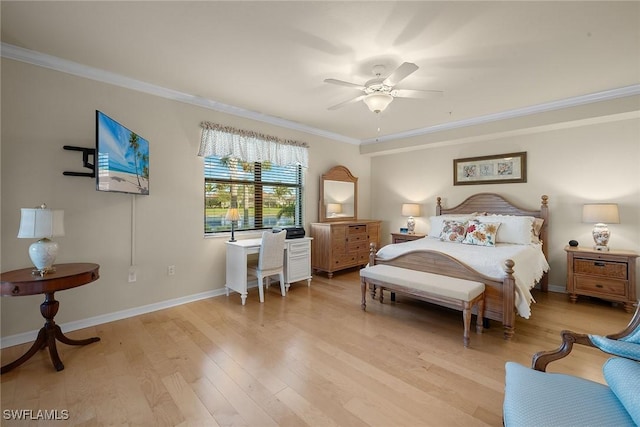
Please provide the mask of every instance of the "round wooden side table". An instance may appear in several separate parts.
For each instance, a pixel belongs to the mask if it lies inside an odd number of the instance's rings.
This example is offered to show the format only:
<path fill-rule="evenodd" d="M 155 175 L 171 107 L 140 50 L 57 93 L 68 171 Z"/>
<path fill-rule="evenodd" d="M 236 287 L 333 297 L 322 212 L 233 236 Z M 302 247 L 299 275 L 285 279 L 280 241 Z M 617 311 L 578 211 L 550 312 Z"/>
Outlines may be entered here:
<path fill-rule="evenodd" d="M 54 296 L 55 292 L 77 287 L 93 282 L 99 278 L 99 265 L 90 263 L 55 264 L 56 271 L 43 275 L 33 274 L 33 268 L 28 268 L 10 271 L 0 274 L 1 296 L 19 296 L 45 294 L 45 300 L 40 306 L 40 312 L 45 319 L 45 323 L 38 333 L 36 340 L 28 351 L 15 361 L 1 367 L 0 375 L 8 372 L 17 367 L 29 359 L 39 350 L 48 347 L 51 360 L 57 371 L 63 370 L 64 366 L 57 352 L 56 340 L 69 345 L 84 345 L 99 341 L 99 336 L 81 340 L 70 339 L 63 334 L 60 327 L 55 323 L 54 318 L 58 311 L 59 303 Z"/>

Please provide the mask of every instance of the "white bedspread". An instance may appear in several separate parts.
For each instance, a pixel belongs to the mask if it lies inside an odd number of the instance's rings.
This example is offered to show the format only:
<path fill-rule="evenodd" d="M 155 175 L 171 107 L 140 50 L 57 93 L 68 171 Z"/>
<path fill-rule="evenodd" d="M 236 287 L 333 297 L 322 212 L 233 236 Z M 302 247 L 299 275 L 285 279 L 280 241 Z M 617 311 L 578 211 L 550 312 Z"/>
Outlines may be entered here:
<path fill-rule="evenodd" d="M 427 237 L 399 244 L 391 244 L 382 248 L 377 252 L 377 256 L 384 259 L 393 258 L 413 250 L 431 250 L 441 252 L 454 257 L 485 276 L 501 280 L 506 276 L 504 269 L 504 262 L 508 259 L 514 260 L 514 275 L 516 287 L 515 303 L 518 314 L 525 318 L 529 318 L 531 313 L 530 305 L 534 300 L 530 292 L 535 285 L 549 269 L 549 265 L 543 253 L 541 244 L 518 245 L 514 244 L 499 243 L 494 247 L 487 247 L 448 242 L 444 242 L 432 237 Z"/>

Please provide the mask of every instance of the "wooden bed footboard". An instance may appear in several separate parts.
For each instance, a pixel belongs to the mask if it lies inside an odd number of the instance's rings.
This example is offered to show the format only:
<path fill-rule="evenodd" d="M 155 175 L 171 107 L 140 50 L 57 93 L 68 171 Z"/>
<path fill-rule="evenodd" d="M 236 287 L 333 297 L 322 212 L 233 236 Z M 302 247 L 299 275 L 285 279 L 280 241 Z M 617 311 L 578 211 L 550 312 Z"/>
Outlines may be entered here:
<path fill-rule="evenodd" d="M 485 276 L 467 265 L 446 254 L 430 250 L 418 250 L 406 253 L 391 259 L 377 259 L 374 246 L 370 253 L 370 265 L 381 264 L 386 264 L 443 275 L 485 283 L 485 318 L 502 322 L 504 330 L 504 339 L 511 339 L 514 333 L 516 313 L 515 302 L 515 295 L 514 262 L 509 259 L 504 262 L 505 277 L 501 280 Z M 469 197 L 456 206 L 449 208 L 442 207 L 442 197 L 437 197 L 436 215 L 484 213 L 489 214 L 527 216 L 543 219 L 542 224 L 538 237 L 543 244 L 542 249 L 544 256 L 548 259 L 549 236 L 548 231 L 549 212 L 547 195 L 541 195 L 540 208 L 533 210 L 519 207 L 498 194 L 492 193 L 478 193 Z M 541 290 L 546 293 L 548 285 L 548 276 L 546 272 L 540 281 Z"/>
<path fill-rule="evenodd" d="M 386 264 L 404 268 L 485 283 L 485 294 L 484 317 L 501 322 L 504 330 L 504 338 L 508 340 L 512 338 L 515 330 L 515 280 L 513 276 L 514 261 L 510 260 L 505 260 L 505 267 L 506 277 L 501 281 L 485 276 L 463 263 L 448 255 L 440 252 L 429 250 L 419 250 L 411 251 L 396 257 L 387 259 L 381 259 L 376 257 L 377 248 L 371 243 L 369 265 Z"/>

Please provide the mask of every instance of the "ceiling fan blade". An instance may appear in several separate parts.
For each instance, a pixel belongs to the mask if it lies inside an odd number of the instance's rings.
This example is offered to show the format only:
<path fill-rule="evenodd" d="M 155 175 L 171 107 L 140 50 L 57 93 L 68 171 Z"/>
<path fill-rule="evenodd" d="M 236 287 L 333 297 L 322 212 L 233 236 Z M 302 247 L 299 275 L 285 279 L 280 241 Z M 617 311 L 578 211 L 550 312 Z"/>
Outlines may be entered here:
<path fill-rule="evenodd" d="M 360 101 L 366 97 L 366 95 L 361 95 L 351 99 L 335 105 L 328 108 L 328 110 L 335 110 L 340 108 L 346 105 L 354 103 Z"/>
<path fill-rule="evenodd" d="M 419 68 L 415 63 L 404 62 L 390 75 L 383 81 L 383 84 L 392 87 L 414 72 Z"/>
<path fill-rule="evenodd" d="M 349 87 L 361 90 L 364 90 L 365 88 L 364 86 L 357 84 L 344 81 L 335 79 L 325 79 L 324 82 L 337 85 Z"/>
<path fill-rule="evenodd" d="M 417 90 L 400 89 L 396 90 L 392 90 L 391 95 L 395 97 L 402 98 L 433 98 L 442 96 L 444 92 L 436 90 Z"/>

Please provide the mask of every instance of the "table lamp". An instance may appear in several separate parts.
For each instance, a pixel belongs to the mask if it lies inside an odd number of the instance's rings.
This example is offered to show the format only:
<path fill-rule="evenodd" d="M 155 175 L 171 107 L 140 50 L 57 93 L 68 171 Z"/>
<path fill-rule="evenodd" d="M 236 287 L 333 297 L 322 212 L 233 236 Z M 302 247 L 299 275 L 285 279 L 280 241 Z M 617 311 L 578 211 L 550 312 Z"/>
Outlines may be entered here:
<path fill-rule="evenodd" d="M 334 217 L 338 214 L 342 213 L 342 204 L 338 203 L 328 203 L 327 206 L 327 213 L 330 217 Z"/>
<path fill-rule="evenodd" d="M 619 223 L 619 214 L 617 204 L 585 204 L 583 207 L 583 211 L 582 222 L 587 223 L 595 223 L 592 233 L 595 244 L 594 249 L 598 251 L 609 251 L 608 245 L 610 234 L 607 224 L 615 224 Z"/>
<path fill-rule="evenodd" d="M 59 248 L 57 243 L 51 240 L 51 237 L 64 236 L 64 210 L 51 210 L 43 203 L 39 208 L 21 208 L 21 219 L 17 238 L 23 238 L 40 239 L 29 246 L 29 252 L 30 257 L 38 273 L 42 276 L 55 271 L 54 264 Z"/>
<path fill-rule="evenodd" d="M 234 236 L 235 226 L 236 222 L 240 219 L 238 208 L 232 207 L 227 211 L 226 215 L 226 219 L 230 221 L 231 221 L 231 237 L 230 242 L 235 242 L 236 240 Z"/>
<path fill-rule="evenodd" d="M 415 234 L 415 221 L 414 217 L 419 216 L 420 210 L 420 206 L 417 204 L 402 204 L 402 216 L 408 216 L 407 224 L 408 234 Z"/>

